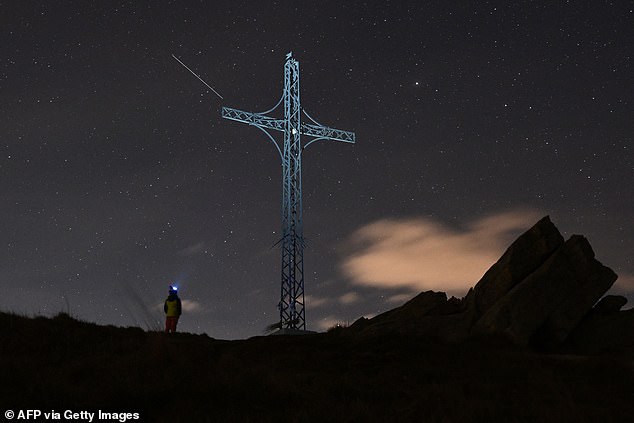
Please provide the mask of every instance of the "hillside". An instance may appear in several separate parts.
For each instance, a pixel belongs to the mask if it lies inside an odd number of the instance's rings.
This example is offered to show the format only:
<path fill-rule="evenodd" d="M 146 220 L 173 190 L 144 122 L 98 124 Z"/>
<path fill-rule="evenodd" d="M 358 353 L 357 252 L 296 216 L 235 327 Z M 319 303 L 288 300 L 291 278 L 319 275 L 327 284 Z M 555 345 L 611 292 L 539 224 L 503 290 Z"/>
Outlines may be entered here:
<path fill-rule="evenodd" d="M 484 421 L 626 421 L 633 415 L 632 390 L 634 375 L 631 356 L 613 355 L 590 356 L 534 353 L 497 340 L 473 340 L 454 344 L 423 337 L 387 335 L 369 340 L 347 336 L 343 331 L 304 336 L 259 337 L 243 341 L 217 341 L 207 337 L 184 334 L 170 336 L 133 329 L 102 327 L 75 321 L 64 315 L 51 319 L 30 319 L 0 313 L 0 325 L 4 329 L 0 351 L 4 372 L 0 395 L 2 408 L 74 409 L 99 408 L 116 412 L 140 412 L 146 421 L 192 422 L 217 421 Z"/>
<path fill-rule="evenodd" d="M 351 422 L 419 421 L 434 422 L 629 422 L 634 414 L 634 310 L 622 311 L 623 297 L 602 297 L 617 277 L 612 271 L 596 261 L 587 241 L 577 235 L 564 242 L 548 218 L 544 218 L 518 239 L 463 299 L 447 298 L 444 293 L 424 292 L 393 311 L 321 334 L 259 337 L 237 341 L 216 340 L 203 335 L 179 334 L 175 335 L 84 323 L 63 314 L 51 319 L 23 317 L 0 312 L 0 362 L 3 368 L 0 395 L 1 410 L 38 409 L 44 411 L 84 410 L 140 413 L 143 421 L 160 422 L 338 421 Z"/>

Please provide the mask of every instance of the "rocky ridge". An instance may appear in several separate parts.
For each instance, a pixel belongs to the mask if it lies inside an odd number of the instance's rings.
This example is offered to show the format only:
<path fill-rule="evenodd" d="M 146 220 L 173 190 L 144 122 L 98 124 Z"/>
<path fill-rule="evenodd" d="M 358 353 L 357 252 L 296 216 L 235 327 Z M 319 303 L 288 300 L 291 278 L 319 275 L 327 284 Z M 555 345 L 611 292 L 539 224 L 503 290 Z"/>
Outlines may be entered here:
<path fill-rule="evenodd" d="M 429 291 L 421 293 L 400 307 L 369 319 L 358 319 L 348 330 L 357 337 L 377 336 L 388 332 L 433 337 L 449 341 L 459 341 L 476 337 L 500 337 L 520 346 L 530 346 L 540 348 L 554 348 L 569 346 L 586 351 L 595 351 L 634 346 L 634 310 L 621 311 L 627 300 L 620 296 L 604 296 L 617 279 L 616 273 L 598 261 L 587 239 L 575 234 L 566 241 L 547 215 L 518 238 L 462 299 L 453 298 L 447 299 L 446 293 Z"/>

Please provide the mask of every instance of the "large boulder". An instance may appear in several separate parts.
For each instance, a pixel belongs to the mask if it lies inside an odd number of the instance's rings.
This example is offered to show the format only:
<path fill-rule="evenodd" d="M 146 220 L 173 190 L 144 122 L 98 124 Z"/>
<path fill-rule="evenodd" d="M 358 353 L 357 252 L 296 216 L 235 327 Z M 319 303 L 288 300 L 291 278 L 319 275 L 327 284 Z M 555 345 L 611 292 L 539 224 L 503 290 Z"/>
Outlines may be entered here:
<path fill-rule="evenodd" d="M 473 329 L 474 333 L 500 334 L 504 335 L 516 344 L 525 345 L 535 338 L 542 342 L 555 343 L 563 341 L 570 332 L 581 320 L 597 301 L 612 285 L 617 277 L 613 271 L 595 260 L 591 246 L 584 237 L 575 235 L 558 248 L 547 260 L 490 307 L 476 323 Z"/>
<path fill-rule="evenodd" d="M 466 301 L 471 304 L 476 316 L 481 316 L 518 284 L 533 272 L 564 243 L 564 239 L 549 217 L 545 216 L 515 241 L 510 246 L 502 256 L 484 275 L 468 295 Z"/>

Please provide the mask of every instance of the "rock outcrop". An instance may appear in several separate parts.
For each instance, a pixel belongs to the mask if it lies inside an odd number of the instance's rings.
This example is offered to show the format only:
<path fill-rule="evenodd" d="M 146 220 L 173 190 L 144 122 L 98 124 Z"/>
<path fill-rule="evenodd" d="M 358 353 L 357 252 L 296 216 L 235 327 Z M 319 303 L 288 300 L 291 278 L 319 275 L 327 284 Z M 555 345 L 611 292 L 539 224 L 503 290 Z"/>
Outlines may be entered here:
<path fill-rule="evenodd" d="M 469 333 L 470 322 L 464 308 L 463 301 L 454 297 L 448 299 L 444 292 L 425 291 L 421 293 L 400 307 L 381 314 L 371 319 L 362 318 L 353 323 L 349 328 L 352 332 L 361 334 L 365 337 L 379 336 L 386 333 L 397 333 L 403 335 L 414 335 L 423 334 L 430 337 L 435 337 L 451 341 L 463 339 Z"/>
<path fill-rule="evenodd" d="M 630 324 L 629 313 L 619 312 L 626 298 L 609 296 L 593 307 L 618 278 L 614 272 L 597 261 L 588 240 L 578 234 L 565 241 L 547 215 L 516 240 L 463 299 L 447 299 L 446 294 L 429 291 L 420 294 L 402 306 L 373 318 L 361 320 L 351 326 L 351 332 L 363 335 L 375 335 L 388 332 L 393 332 L 437 337 L 451 341 L 484 336 L 504 337 L 517 345 L 543 347 L 559 346 L 570 340 L 572 332 L 577 341 L 587 335 L 597 337 L 607 318 L 615 320 L 617 313 L 623 313 L 618 317 L 626 331 Z M 611 337 L 610 346 L 616 342 Z"/>
<path fill-rule="evenodd" d="M 482 315 L 518 284 L 543 264 L 545 260 L 555 252 L 565 242 L 563 237 L 547 215 L 515 241 L 511 245 L 497 262 L 489 269 L 475 286 L 472 292 L 475 310 L 478 315 Z"/>
<path fill-rule="evenodd" d="M 503 334 L 515 343 L 521 345 L 527 345 L 534 336 L 539 343 L 559 343 L 564 341 L 566 337 L 592 307 L 612 285 L 617 277 L 615 273 L 597 261 L 588 241 L 583 236 L 573 236 L 561 246 L 536 269 L 521 281 L 510 291 L 496 302 L 476 323 L 473 329 L 474 333 L 488 333 Z"/>

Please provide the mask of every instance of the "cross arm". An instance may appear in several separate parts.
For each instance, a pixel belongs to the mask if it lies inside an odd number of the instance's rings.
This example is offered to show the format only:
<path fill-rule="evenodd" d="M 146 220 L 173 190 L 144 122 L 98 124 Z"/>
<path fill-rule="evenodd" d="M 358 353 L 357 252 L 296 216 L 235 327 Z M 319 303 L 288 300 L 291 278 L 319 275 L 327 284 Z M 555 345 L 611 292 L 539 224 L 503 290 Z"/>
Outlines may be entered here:
<path fill-rule="evenodd" d="M 264 115 L 226 107 L 222 107 L 221 112 L 221 116 L 224 118 L 240 122 L 259 127 L 281 131 L 284 131 L 285 125 L 284 120 L 272 118 Z"/>
<path fill-rule="evenodd" d="M 319 125 L 301 123 L 301 134 L 314 137 L 330 139 L 331 140 L 344 142 L 351 143 L 355 143 L 355 133 L 353 132 L 336 129 Z"/>

